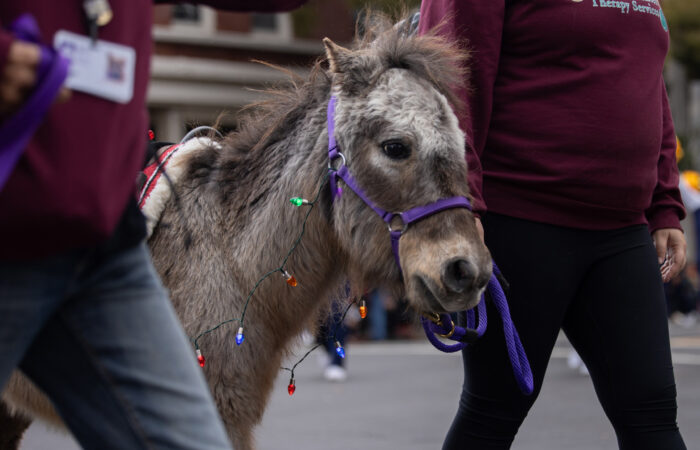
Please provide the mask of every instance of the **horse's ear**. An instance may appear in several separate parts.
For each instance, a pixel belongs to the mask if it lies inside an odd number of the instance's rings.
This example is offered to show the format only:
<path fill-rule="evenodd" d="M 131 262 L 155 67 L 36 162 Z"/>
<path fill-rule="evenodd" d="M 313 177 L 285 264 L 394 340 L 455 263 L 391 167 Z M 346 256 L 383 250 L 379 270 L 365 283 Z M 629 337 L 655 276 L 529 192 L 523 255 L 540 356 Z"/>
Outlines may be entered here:
<path fill-rule="evenodd" d="M 344 73 L 350 61 L 352 51 L 338 45 L 328 38 L 327 37 L 322 40 L 326 51 L 326 55 L 330 66 L 330 70 L 335 73 Z"/>

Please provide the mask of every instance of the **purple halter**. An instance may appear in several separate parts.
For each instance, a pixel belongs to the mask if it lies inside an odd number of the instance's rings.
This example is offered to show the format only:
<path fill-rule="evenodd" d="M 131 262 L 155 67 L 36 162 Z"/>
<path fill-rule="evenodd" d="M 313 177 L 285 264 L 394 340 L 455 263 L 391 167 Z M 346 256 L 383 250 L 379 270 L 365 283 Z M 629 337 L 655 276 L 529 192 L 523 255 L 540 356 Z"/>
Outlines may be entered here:
<path fill-rule="evenodd" d="M 347 168 L 345 158 L 339 151 L 334 134 L 336 97 L 332 95 L 328 105 L 327 116 L 329 144 L 329 168 L 332 172 L 330 177 L 331 189 L 333 200 L 342 192 L 337 186 L 337 178 L 341 178 L 355 193 L 387 223 L 391 235 L 392 248 L 397 265 L 401 271 L 399 252 L 399 241 L 403 233 L 410 224 L 442 211 L 454 208 L 465 208 L 471 210 L 471 204 L 467 198 L 460 196 L 440 199 L 428 205 L 415 207 L 406 211 L 397 213 L 389 212 L 379 207 L 367 197 Z M 391 222 L 396 217 L 400 217 L 404 226 L 398 230 L 392 229 Z M 343 164 L 337 169 L 332 168 L 333 161 L 340 157 Z"/>
<path fill-rule="evenodd" d="M 52 49 L 42 45 L 41 50 L 41 59 L 37 70 L 38 80 L 37 86 L 22 108 L 0 126 L 0 189 L 1 191 L 30 139 L 40 124 L 59 91 L 68 73 L 69 61 Z M 24 14 L 14 21 L 10 28 L 16 38 L 41 45 L 38 24 L 30 14 Z"/>
<path fill-rule="evenodd" d="M 349 172 L 344 155 L 339 151 L 335 137 L 335 119 L 336 97 L 331 95 L 327 111 L 329 163 L 331 195 L 333 200 L 342 192 L 337 183 L 338 178 L 342 179 L 365 203 L 377 213 L 388 226 L 391 238 L 393 254 L 400 271 L 399 240 L 409 224 L 445 210 L 455 208 L 472 209 L 468 199 L 462 196 L 440 199 L 428 205 L 415 207 L 403 212 L 397 213 L 388 212 L 372 202 Z M 487 326 L 487 316 L 485 300 L 483 294 L 477 308 L 478 317 L 473 309 L 466 312 L 466 328 L 455 326 L 449 314 L 435 315 L 431 317 L 422 316 L 421 320 L 428 340 L 439 350 L 446 352 L 454 352 L 464 349 L 467 345 L 483 335 Z M 505 337 L 509 356 L 518 386 L 524 394 L 532 394 L 534 385 L 532 373 L 528 360 L 516 329 L 511 319 L 505 295 L 496 277 L 500 272 L 495 263 L 493 269 L 494 273 L 488 284 L 488 290 L 495 305 L 502 318 Z M 392 230 L 391 221 L 398 216 L 404 225 L 400 230 Z M 456 341 L 456 344 L 448 345 L 441 342 L 436 335 Z M 333 161 L 341 157 L 342 163 L 337 169 L 333 168 Z"/>

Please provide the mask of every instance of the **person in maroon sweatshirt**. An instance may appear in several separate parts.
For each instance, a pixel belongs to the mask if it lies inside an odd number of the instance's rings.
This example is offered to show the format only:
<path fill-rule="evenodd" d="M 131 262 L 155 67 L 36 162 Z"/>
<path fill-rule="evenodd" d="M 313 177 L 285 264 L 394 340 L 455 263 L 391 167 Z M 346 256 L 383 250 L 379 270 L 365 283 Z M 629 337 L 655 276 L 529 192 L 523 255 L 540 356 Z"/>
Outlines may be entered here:
<path fill-rule="evenodd" d="M 144 159 L 148 120 L 145 100 L 151 52 L 152 1 L 148 0 L 112 0 L 111 13 L 99 17 L 100 26 L 90 27 L 89 7 L 102 14 L 111 2 L 100 0 L 61 2 L 38 0 L 3 0 L 0 4 L 0 125 L 21 107 L 36 85 L 39 46 L 19 41 L 7 28 L 20 14 L 31 13 L 37 21 L 44 43 L 68 49 L 91 48 L 106 62 L 109 48 L 109 62 L 103 74 L 88 50 L 73 58 L 71 73 L 83 81 L 67 101 L 55 103 L 32 138 L 0 193 L 0 389 L 17 366 L 49 395 L 63 419 L 84 448 L 226 449 L 231 448 L 195 356 L 150 262 L 144 242 L 145 224 L 135 202 L 135 177 Z M 233 10 L 250 11 L 290 10 L 306 0 L 213 0 L 202 3 Z M 90 84 L 89 75 L 107 76 L 121 87 L 104 82 Z M 89 34 L 100 44 L 92 48 Z"/>
<path fill-rule="evenodd" d="M 444 444 L 444 449 L 509 449 L 516 433 L 539 392 L 552 349 L 562 327 L 588 367 L 601 403 L 614 428 L 621 449 L 686 449 L 676 423 L 676 395 L 662 285 L 685 265 L 685 240 L 679 223 L 685 213 L 679 194 L 674 132 L 662 72 L 669 41 L 667 22 L 657 0 L 618 1 L 596 0 L 423 0 L 419 32 L 437 28 L 439 34 L 464 43 L 471 51 L 471 89 L 462 93 L 469 109 L 460 119 L 467 136 L 468 178 L 476 212 L 481 215 L 486 244 L 510 285 L 509 300 L 512 316 L 528 355 L 535 379 L 534 395 L 521 395 L 510 371 L 503 334 L 499 327 L 489 327 L 483 339 L 464 351 L 465 381 L 458 412 Z"/>

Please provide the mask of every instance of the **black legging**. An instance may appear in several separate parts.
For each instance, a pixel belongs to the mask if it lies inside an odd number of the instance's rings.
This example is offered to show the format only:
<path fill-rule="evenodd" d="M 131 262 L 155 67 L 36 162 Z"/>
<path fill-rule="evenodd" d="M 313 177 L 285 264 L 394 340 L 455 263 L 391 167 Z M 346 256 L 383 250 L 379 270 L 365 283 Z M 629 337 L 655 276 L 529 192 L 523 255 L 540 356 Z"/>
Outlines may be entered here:
<path fill-rule="evenodd" d="M 686 450 L 676 423 L 676 391 L 671 359 L 665 300 L 656 253 L 647 227 L 642 225 L 609 231 L 586 231 L 543 224 L 490 213 L 484 220 L 486 241 L 494 259 L 510 284 L 508 299 L 512 316 L 531 364 L 536 390 L 531 396 L 522 395 L 517 387 L 507 355 L 501 323 L 493 306 L 489 304 L 489 327 L 484 336 L 464 350 L 465 381 L 458 412 L 444 444 L 443 450 L 490 449 L 509 449 L 518 429 L 539 393 L 550 356 L 559 332 L 562 328 L 588 367 L 599 399 L 616 432 L 620 450 Z"/>

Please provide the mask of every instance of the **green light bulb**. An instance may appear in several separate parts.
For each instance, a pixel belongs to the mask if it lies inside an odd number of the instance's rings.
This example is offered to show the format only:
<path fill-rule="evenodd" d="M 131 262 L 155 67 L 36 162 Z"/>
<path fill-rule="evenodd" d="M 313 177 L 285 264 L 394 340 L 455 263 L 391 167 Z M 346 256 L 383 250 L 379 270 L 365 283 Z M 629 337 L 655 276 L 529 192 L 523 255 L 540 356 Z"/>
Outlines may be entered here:
<path fill-rule="evenodd" d="M 290 199 L 290 202 L 294 205 L 298 207 L 304 205 L 302 204 L 308 203 L 307 201 L 299 197 L 295 197 Z"/>

